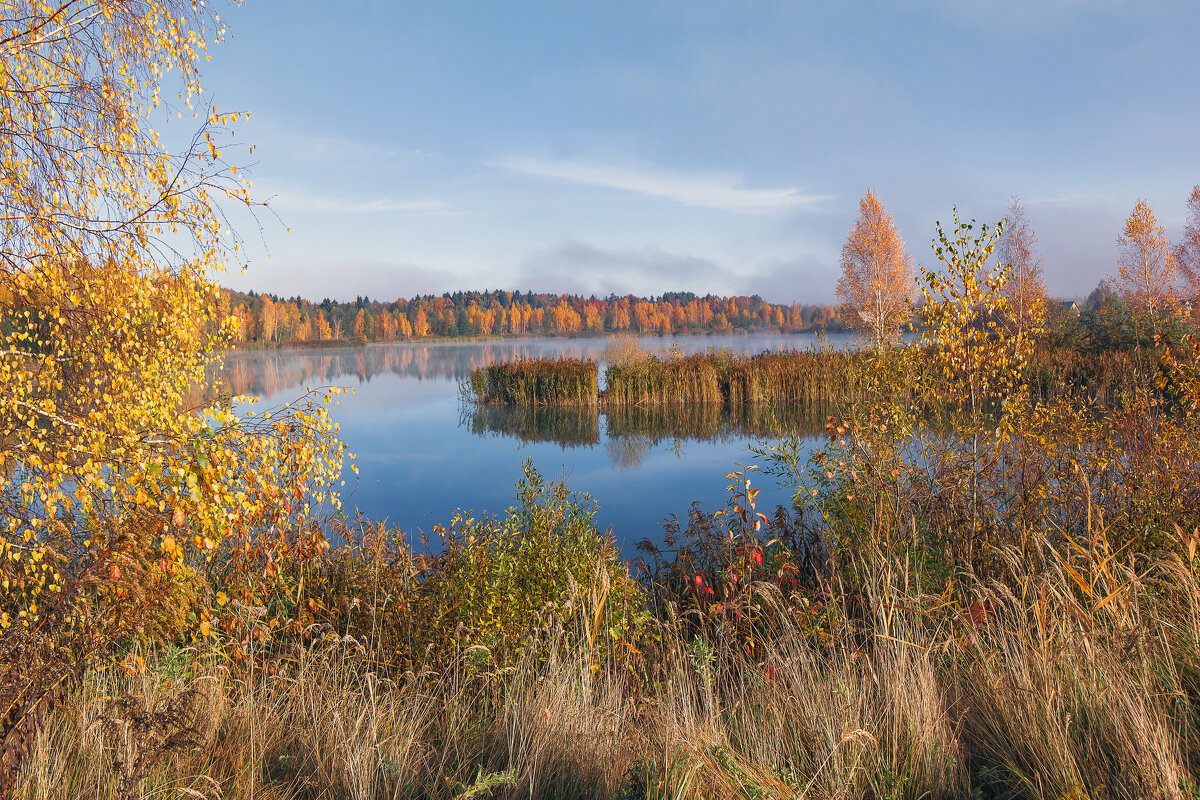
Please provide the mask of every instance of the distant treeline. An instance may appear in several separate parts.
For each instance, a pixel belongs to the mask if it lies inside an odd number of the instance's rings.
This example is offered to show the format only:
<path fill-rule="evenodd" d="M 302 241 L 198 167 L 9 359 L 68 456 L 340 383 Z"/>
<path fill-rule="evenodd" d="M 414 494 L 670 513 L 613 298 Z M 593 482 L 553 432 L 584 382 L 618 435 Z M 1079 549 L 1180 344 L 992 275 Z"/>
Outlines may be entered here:
<path fill-rule="evenodd" d="M 310 342 L 371 342 L 446 337 L 606 334 L 610 333 L 673 334 L 743 331 L 772 331 L 792 332 L 813 329 L 843 330 L 837 307 L 829 304 L 774 305 L 757 295 L 728 297 L 674 291 L 650 298 L 611 295 L 604 298 L 508 291 L 456 292 L 383 302 L 364 297 L 341 303 L 328 299 L 315 303 L 298 297 L 284 298 L 269 294 L 223 291 L 222 311 L 239 320 L 238 343 L 280 344 Z"/>

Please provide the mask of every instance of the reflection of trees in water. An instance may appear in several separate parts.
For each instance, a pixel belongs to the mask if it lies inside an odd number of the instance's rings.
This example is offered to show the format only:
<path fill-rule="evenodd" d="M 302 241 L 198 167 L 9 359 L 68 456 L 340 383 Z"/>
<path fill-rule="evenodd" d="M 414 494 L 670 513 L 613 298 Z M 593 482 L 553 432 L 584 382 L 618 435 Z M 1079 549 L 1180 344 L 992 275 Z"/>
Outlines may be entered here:
<path fill-rule="evenodd" d="M 334 384 L 351 380 L 369 382 L 374 376 L 388 374 L 417 379 L 463 380 L 475 369 L 494 363 L 547 353 L 549 344 L 535 340 L 524 342 L 415 344 L 387 345 L 327 350 L 239 351 L 228 353 L 221 370 L 226 393 L 268 396 L 293 388 Z M 582 357 L 594 348 L 563 346 L 562 342 L 553 342 L 553 353 Z"/>
<path fill-rule="evenodd" d="M 524 357 L 557 356 L 603 360 L 609 339 L 535 339 L 484 342 L 398 343 L 349 348 L 234 351 L 227 354 L 222 369 L 223 393 L 272 396 L 288 390 L 370 380 L 377 375 L 389 374 L 418 379 L 464 380 L 475 369 L 495 363 Z M 730 347 L 739 352 L 804 348 L 811 344 L 811 337 L 791 336 L 686 337 L 676 340 L 666 337 L 642 337 L 640 346 L 651 352 L 667 353 L 676 341 L 682 352 L 704 352 L 711 347 Z"/>
<path fill-rule="evenodd" d="M 680 452 L 685 441 L 723 441 L 748 438 L 772 438 L 783 432 L 811 438 L 824 432 L 828 409 L 814 406 L 772 409 L 759 405 L 732 407 L 713 404 L 695 404 L 690 406 L 613 408 L 601 412 L 596 408 L 491 406 L 487 405 L 464 405 L 460 425 L 467 426 L 477 435 L 496 435 L 514 437 L 526 442 L 555 442 L 563 447 L 594 446 L 600 442 L 600 417 L 604 416 L 604 446 L 614 467 L 623 470 L 637 468 L 655 446 L 665 441 L 672 441 Z"/>
<path fill-rule="evenodd" d="M 621 471 L 625 471 L 637 468 L 652 449 L 654 443 L 649 436 L 635 434 L 628 434 L 619 436 L 606 436 L 605 449 L 609 456 L 612 466 Z"/>

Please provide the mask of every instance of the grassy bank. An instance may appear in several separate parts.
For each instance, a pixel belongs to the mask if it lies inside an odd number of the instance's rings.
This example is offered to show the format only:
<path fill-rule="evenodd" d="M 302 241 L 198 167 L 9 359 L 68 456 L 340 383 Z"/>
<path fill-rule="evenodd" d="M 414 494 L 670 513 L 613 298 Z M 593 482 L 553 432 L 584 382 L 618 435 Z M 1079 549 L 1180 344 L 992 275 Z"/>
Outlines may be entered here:
<path fill-rule="evenodd" d="M 1200 599 L 1194 563 L 1171 556 L 1113 559 L 1104 528 L 1094 528 L 1085 545 L 1006 551 L 993 577 L 963 572 L 953 585 L 925 585 L 919 572 L 878 548 L 859 549 L 836 574 L 795 570 L 796 531 L 777 519 L 768 533 L 789 537 L 787 551 L 774 544 L 741 552 L 708 534 L 730 532 L 722 519 L 696 517 L 679 534 L 682 547 L 635 585 L 614 568 L 608 543 L 595 531 L 584 555 L 580 538 L 518 561 L 526 569 L 556 558 L 592 579 L 561 582 L 561 593 L 509 616 L 522 622 L 507 650 L 498 636 L 486 645 L 486 602 L 475 620 L 460 614 L 445 642 L 430 633 L 438 617 L 415 620 L 402 603 L 422 597 L 408 552 L 366 537 L 323 564 L 345 582 L 313 597 L 325 606 L 310 638 L 255 638 L 253 625 L 226 632 L 256 651 L 252 659 L 230 659 L 229 648 L 133 648 L 117 666 L 91 672 L 52 715 L 24 764 L 13 797 L 514 798 L 921 798 L 1193 797 L 1196 790 Z M 471 576 L 481 588 L 504 590 L 507 578 L 472 561 L 506 552 L 494 531 L 489 539 L 461 540 L 443 563 L 420 568 L 436 586 Z M 353 587 L 361 606 L 348 608 L 337 592 Z M 397 654 L 422 651 L 426 657 L 407 663 Z"/>

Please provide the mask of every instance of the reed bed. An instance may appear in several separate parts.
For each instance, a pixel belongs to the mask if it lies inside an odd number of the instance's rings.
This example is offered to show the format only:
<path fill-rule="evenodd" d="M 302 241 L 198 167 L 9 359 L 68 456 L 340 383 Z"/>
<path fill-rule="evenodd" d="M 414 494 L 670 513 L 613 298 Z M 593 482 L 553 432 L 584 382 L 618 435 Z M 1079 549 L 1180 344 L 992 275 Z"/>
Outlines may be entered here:
<path fill-rule="evenodd" d="M 852 400 L 862 384 L 855 368 L 863 357 L 860 353 L 803 351 L 742 356 L 723 351 L 664 358 L 649 356 L 610 364 L 605 373 L 605 389 L 599 392 L 596 379 L 598 364 L 578 359 L 530 359 L 492 365 L 472 371 L 469 381 L 470 395 L 480 403 L 527 406 L 553 405 L 574 406 L 602 405 L 608 409 L 660 406 L 711 405 L 808 404 L 825 405 Z"/>
<path fill-rule="evenodd" d="M 680 358 L 648 359 L 634 367 L 610 367 L 606 373 L 606 388 L 601 400 L 607 407 L 664 406 L 695 404 L 723 404 L 734 406 L 769 404 L 780 406 L 795 404 L 825 405 L 852 400 L 861 385 L 855 367 L 862 357 L 859 353 L 812 351 L 770 352 L 749 356 L 733 354 L 727 351 L 715 351 Z"/>
<path fill-rule="evenodd" d="M 831 351 L 800 351 L 784 353 L 765 352 L 751 357 L 736 358 L 728 361 L 726 397 L 732 405 L 771 403 L 777 405 L 800 404 L 825 405 L 850 402 L 858 395 L 864 382 L 861 377 L 863 354 L 855 352 Z"/>
<path fill-rule="evenodd" d="M 606 370 L 605 389 L 602 399 L 606 406 L 615 407 L 646 406 L 650 405 L 671 406 L 700 403 L 719 404 L 726 400 L 721 388 L 720 361 L 712 355 L 696 354 L 689 356 L 664 359 L 652 358 L 633 366 L 612 365 Z"/>
<path fill-rule="evenodd" d="M 560 405 L 565 406 L 592 406 L 598 403 L 598 366 L 594 361 L 565 357 L 554 359 L 544 358 L 522 359 L 494 364 L 471 371 L 468 381 L 468 390 L 478 403 L 530 406 Z"/>
<path fill-rule="evenodd" d="M 1078 398 L 1092 401 L 1102 405 L 1114 405 L 1140 390 L 1157 391 L 1158 387 L 1146 376 L 1151 373 L 1140 364 L 1138 353 L 1127 351 L 1084 351 L 1072 348 L 1042 348 L 1035 350 L 1026 371 L 1026 377 L 1033 400 L 1048 400 L 1064 397 Z"/>
<path fill-rule="evenodd" d="M 764 405 L 726 406 L 711 404 L 699 404 L 688 408 L 669 406 L 641 406 L 605 409 L 606 430 L 609 437 L 644 436 L 655 442 L 667 439 L 713 440 L 731 436 L 755 438 L 775 437 L 782 429 L 805 437 L 823 434 L 830 409 L 820 406 L 793 406 L 770 408 Z"/>
<path fill-rule="evenodd" d="M 869 380 L 863 368 L 871 354 L 857 351 L 798 351 L 737 355 L 724 351 L 662 359 L 648 354 L 607 367 L 604 392 L 598 390 L 596 362 L 576 359 L 532 359 L 494 365 L 473 371 L 469 383 L 472 396 L 483 404 L 588 406 L 601 405 L 607 409 L 660 406 L 675 407 L 707 404 L 735 406 L 768 405 L 783 407 L 791 405 L 829 406 L 852 403 L 862 395 Z M 1045 401 L 1064 397 L 1113 406 L 1136 391 L 1160 391 L 1135 352 L 1115 351 L 1092 352 L 1066 348 L 1037 348 L 1025 369 L 1031 400 Z M 911 400 L 915 387 L 898 388 Z"/>

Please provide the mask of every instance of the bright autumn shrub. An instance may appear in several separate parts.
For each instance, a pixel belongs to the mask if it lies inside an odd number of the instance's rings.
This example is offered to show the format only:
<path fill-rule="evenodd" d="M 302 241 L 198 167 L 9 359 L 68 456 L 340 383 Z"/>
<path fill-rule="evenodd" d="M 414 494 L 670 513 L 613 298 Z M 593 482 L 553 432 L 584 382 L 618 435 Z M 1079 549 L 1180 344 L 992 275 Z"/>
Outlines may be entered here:
<path fill-rule="evenodd" d="M 719 660 L 755 655 L 781 625 L 799 622 L 813 635 L 819 635 L 826 620 L 824 580 L 829 553 L 819 531 L 804 514 L 777 507 L 772 516 L 758 510 L 757 497 L 760 490 L 752 487 L 754 466 L 740 467 L 727 475 L 727 505 L 710 514 L 694 503 L 685 525 L 676 518 L 667 521 L 662 543 L 645 539 L 637 546 L 643 554 L 640 565 L 650 601 L 657 615 L 686 636 L 697 636 L 715 645 L 712 655 Z"/>
<path fill-rule="evenodd" d="M 631 578 L 611 535 L 600 532 L 594 524 L 595 507 L 587 496 L 572 494 L 561 481 L 548 482 L 526 461 L 513 506 L 502 515 L 476 518 L 460 512 L 447 527 L 435 526 L 437 552 L 416 555 L 400 533 L 365 524 L 351 547 L 333 553 L 319 579 L 308 588 L 312 618 L 360 641 L 381 660 L 406 670 L 436 669 L 467 653 L 469 662 L 488 668 L 510 666 L 524 649 L 537 646 L 539 632 L 565 632 L 568 641 L 584 647 L 597 659 L 628 655 L 646 614 L 642 592 Z"/>

